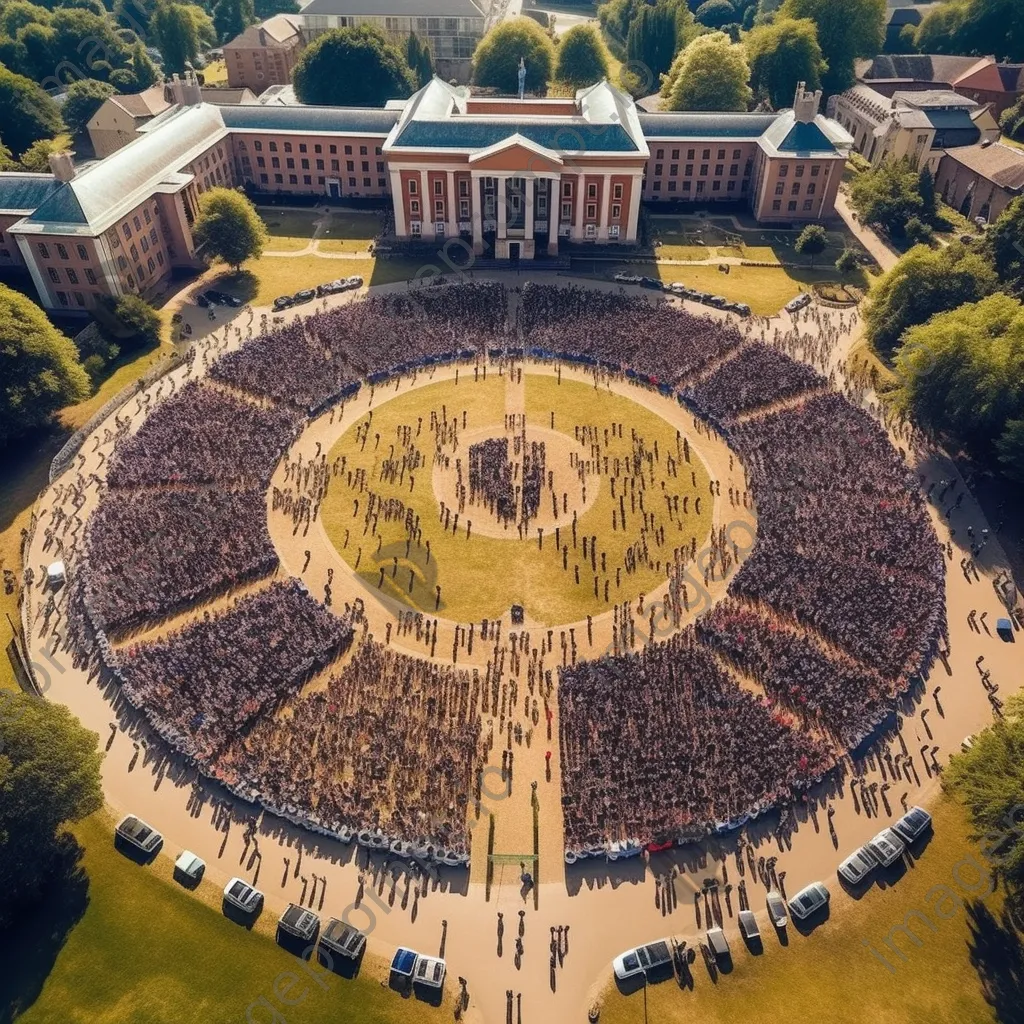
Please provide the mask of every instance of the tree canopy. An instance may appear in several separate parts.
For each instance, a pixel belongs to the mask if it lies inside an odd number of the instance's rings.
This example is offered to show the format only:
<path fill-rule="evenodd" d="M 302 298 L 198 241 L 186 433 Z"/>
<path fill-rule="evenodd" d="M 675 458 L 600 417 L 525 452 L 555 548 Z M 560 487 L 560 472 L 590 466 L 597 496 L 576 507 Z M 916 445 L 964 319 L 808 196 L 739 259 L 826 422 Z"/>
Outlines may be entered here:
<path fill-rule="evenodd" d="M 712 29 L 719 29 L 726 25 L 737 21 L 736 9 L 729 0 L 706 0 L 699 5 L 694 13 L 696 21 Z"/>
<path fill-rule="evenodd" d="M 877 285 L 865 314 L 865 321 L 868 337 L 881 353 L 888 355 L 894 351 L 909 328 L 924 323 L 935 314 L 955 309 L 964 303 L 977 301 L 994 290 L 997 284 L 996 275 L 984 257 L 957 242 L 939 250 L 932 250 L 925 245 L 916 246 L 907 252 Z"/>
<path fill-rule="evenodd" d="M 213 25 L 218 39 L 221 43 L 230 41 L 239 35 L 256 20 L 253 0 L 217 0 L 212 12 Z"/>
<path fill-rule="evenodd" d="M 0 922 L 9 917 L 14 906 L 37 897 L 59 858 L 61 829 L 101 808 L 100 759 L 96 734 L 83 728 L 64 706 L 25 694 L 6 691 L 0 693 L 0 894 Z"/>
<path fill-rule="evenodd" d="M 175 0 L 158 0 L 150 21 L 150 29 L 163 57 L 165 70 L 178 73 L 184 71 L 187 64 L 192 64 L 203 50 L 216 41 L 216 33 L 210 16 L 200 7 L 193 4 L 175 2 Z"/>
<path fill-rule="evenodd" d="M 899 384 L 893 396 L 896 406 L 932 432 L 948 438 L 979 458 L 992 460 L 999 454 L 995 446 L 1004 436 L 1010 423 L 1024 418 L 1024 308 L 1019 301 L 1000 292 L 945 312 L 908 330 L 894 362 Z"/>
<path fill-rule="evenodd" d="M 623 69 L 627 76 L 637 79 L 636 95 L 645 95 L 655 91 L 661 80 L 661 76 L 668 72 L 678 48 L 690 40 L 696 32 L 691 11 L 684 5 L 662 1 L 654 5 L 643 4 L 629 24 L 625 42 L 627 62 Z"/>
<path fill-rule="evenodd" d="M 1002 289 L 1024 299 L 1024 197 L 1018 197 L 1012 201 L 986 232 L 984 238 L 984 249 L 999 278 Z"/>
<path fill-rule="evenodd" d="M 65 101 L 61 109 L 61 114 L 66 125 L 73 134 L 84 131 L 89 121 L 106 99 L 114 93 L 113 85 L 91 79 L 82 79 L 71 84 L 68 89 Z"/>
<path fill-rule="evenodd" d="M 828 66 L 822 77 L 823 88 L 830 94 L 845 90 L 854 84 L 854 62 L 856 58 L 874 56 L 882 50 L 885 33 L 886 0 L 785 0 L 780 9 L 780 17 L 798 19 L 808 18 L 816 24 L 818 42 Z"/>
<path fill-rule="evenodd" d="M 1017 0 L 946 0 L 925 9 L 924 17 L 915 34 L 915 43 L 919 52 L 949 54 L 996 55 L 998 59 L 1013 62 L 1024 62 L 1024 6 Z"/>
<path fill-rule="evenodd" d="M 669 110 L 715 111 L 746 110 L 752 94 L 748 84 L 750 73 L 742 47 L 731 43 L 728 36 L 719 31 L 697 37 L 680 52 L 663 82 L 662 92 Z"/>
<path fill-rule="evenodd" d="M 803 228 L 794 245 L 795 251 L 799 254 L 809 256 L 813 267 L 815 257 L 825 251 L 828 245 L 828 236 L 824 227 L 819 224 L 809 224 Z"/>
<path fill-rule="evenodd" d="M 42 89 L 29 79 L 13 73 L 0 64 L 0 129 L 5 143 L 16 156 L 20 156 L 33 142 L 56 135 L 64 127 L 57 105 Z"/>
<path fill-rule="evenodd" d="M 406 61 L 415 78 L 418 87 L 422 87 L 428 84 L 434 75 L 434 69 L 433 60 L 429 45 L 426 41 L 421 41 L 415 33 L 410 33 L 406 45 Z"/>
<path fill-rule="evenodd" d="M 554 75 L 555 79 L 574 88 L 585 87 L 607 77 L 609 70 L 609 57 L 607 49 L 596 27 L 592 24 L 584 23 L 572 27 L 561 37 L 557 50 L 557 59 Z"/>
<path fill-rule="evenodd" d="M 64 132 L 52 139 L 39 140 L 26 150 L 21 159 L 21 165 L 26 170 L 38 173 L 46 173 L 50 168 L 49 158 L 52 154 L 59 153 L 69 150 L 71 146 L 71 137 Z"/>
<path fill-rule="evenodd" d="M 878 166 L 858 175 L 851 186 L 850 195 L 851 204 L 864 223 L 881 225 L 887 231 L 901 237 L 908 220 L 922 212 L 924 203 L 919 188 L 919 174 L 913 162 L 908 158 L 883 160 Z"/>
<path fill-rule="evenodd" d="M 260 257 L 268 237 L 266 228 L 250 200 L 239 191 L 227 188 L 213 188 L 202 194 L 199 203 L 200 210 L 192 231 L 197 245 L 202 246 L 205 255 L 223 260 L 236 269 L 247 259 Z"/>
<path fill-rule="evenodd" d="M 53 414 L 65 405 L 83 400 L 90 392 L 89 380 L 79 361 L 78 353 L 72 341 L 55 328 L 40 308 L 25 296 L 0 284 L 0 446 L 50 421 Z"/>
<path fill-rule="evenodd" d="M 750 83 L 756 95 L 766 95 L 773 108 L 778 110 L 792 105 L 798 83 L 803 81 L 811 92 L 820 88 L 822 75 L 827 68 L 817 37 L 816 25 L 809 19 L 796 20 L 784 18 L 753 28 L 744 40 L 744 45 L 751 72 Z"/>
<path fill-rule="evenodd" d="M 293 82 L 297 97 L 304 104 L 344 104 L 362 106 L 381 106 L 389 99 L 405 98 L 411 95 L 416 83 L 402 51 L 377 28 L 365 25 L 360 27 L 331 30 L 318 37 L 304 49 L 294 70 Z"/>
<path fill-rule="evenodd" d="M 527 92 L 544 95 L 548 81 L 552 79 L 555 62 L 555 50 L 553 42 L 536 21 L 522 16 L 501 23 L 491 30 L 477 46 L 473 56 L 473 82 L 480 86 L 495 88 L 503 93 L 514 94 L 518 91 L 518 70 L 521 57 L 525 62 L 526 72 L 525 88 Z"/>

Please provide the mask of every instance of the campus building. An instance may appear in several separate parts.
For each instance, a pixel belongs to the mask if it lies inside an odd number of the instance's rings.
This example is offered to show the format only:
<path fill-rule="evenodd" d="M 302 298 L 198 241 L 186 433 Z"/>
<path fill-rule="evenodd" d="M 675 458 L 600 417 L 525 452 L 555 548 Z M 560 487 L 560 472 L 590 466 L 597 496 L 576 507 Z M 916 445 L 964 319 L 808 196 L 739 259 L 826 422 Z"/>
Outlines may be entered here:
<path fill-rule="evenodd" d="M 251 104 L 217 105 L 205 102 L 193 77 L 173 83 L 174 104 L 136 129 L 136 138 L 111 155 L 78 171 L 68 154 L 54 155 L 51 175 L 0 174 L 0 265 L 22 266 L 31 274 L 44 308 L 87 311 L 101 295 L 158 292 L 173 269 L 201 263 L 191 231 L 203 192 L 214 186 L 241 186 L 254 193 L 391 202 L 396 240 L 437 244 L 459 237 L 479 255 L 512 260 L 557 254 L 562 245 L 628 246 L 636 243 L 641 203 L 746 210 L 764 224 L 791 225 L 830 220 L 851 138 L 841 126 L 818 113 L 820 94 L 798 89 L 793 109 L 776 114 L 643 114 L 628 95 L 603 81 L 566 99 L 480 97 L 436 78 L 408 100 L 393 101 L 380 109 Z"/>
<path fill-rule="evenodd" d="M 297 17 L 279 14 L 258 25 L 251 26 L 238 36 L 223 46 L 223 51 L 229 86 L 233 88 L 247 88 L 258 95 L 270 86 L 288 84 L 304 44 Z"/>

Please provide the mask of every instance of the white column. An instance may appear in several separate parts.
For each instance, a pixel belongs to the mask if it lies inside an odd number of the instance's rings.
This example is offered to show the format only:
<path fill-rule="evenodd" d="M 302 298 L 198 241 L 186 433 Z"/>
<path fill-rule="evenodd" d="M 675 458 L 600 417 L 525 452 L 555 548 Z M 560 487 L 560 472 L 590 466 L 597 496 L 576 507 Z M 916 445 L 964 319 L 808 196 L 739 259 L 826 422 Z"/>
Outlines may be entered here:
<path fill-rule="evenodd" d="M 471 208 L 473 239 L 473 250 L 476 255 L 482 254 L 483 250 L 482 223 L 482 179 L 474 176 L 471 180 Z"/>
<path fill-rule="evenodd" d="M 446 232 L 448 237 L 458 237 L 459 232 L 458 225 L 458 199 L 456 192 L 455 171 L 447 171 L 447 195 L 446 199 L 447 215 L 447 225 Z"/>
<path fill-rule="evenodd" d="M 421 234 L 424 238 L 428 236 L 433 237 L 433 225 L 434 221 L 433 210 L 433 198 L 429 191 L 429 183 L 427 169 L 422 169 L 420 173 L 421 180 L 420 189 L 421 197 L 420 204 Z"/>
<path fill-rule="evenodd" d="M 549 183 L 549 222 L 548 255 L 556 255 L 558 248 L 558 229 L 560 220 L 561 188 L 560 178 L 550 178 Z"/>
<path fill-rule="evenodd" d="M 585 192 L 585 174 L 579 173 L 576 178 L 575 191 L 575 217 L 571 236 L 574 240 L 583 239 L 583 225 L 584 205 L 586 201 Z"/>
<path fill-rule="evenodd" d="M 628 217 L 626 228 L 626 242 L 636 242 L 637 237 L 639 212 L 643 182 L 642 174 L 637 174 L 632 177 Z"/>
<path fill-rule="evenodd" d="M 405 213 L 405 197 L 402 186 L 401 176 L 398 170 L 392 169 L 390 173 L 391 189 L 395 222 L 395 233 L 397 238 L 406 238 L 408 234 Z"/>
<path fill-rule="evenodd" d="M 497 239 L 504 240 L 507 236 L 507 177 L 498 177 L 497 206 L 498 221 L 497 228 Z"/>
<path fill-rule="evenodd" d="M 611 188 L 611 174 L 607 173 L 603 175 L 601 187 L 600 215 L 598 229 L 598 238 L 602 240 L 608 240 L 608 221 L 610 208 L 609 204 Z"/>
<path fill-rule="evenodd" d="M 48 283 L 35 261 L 35 252 L 29 239 L 22 235 L 16 235 L 15 239 L 24 261 L 39 295 L 42 305 L 46 308 L 56 308 L 56 302 L 50 291 Z"/>
<path fill-rule="evenodd" d="M 524 211 L 525 239 L 534 239 L 535 192 L 535 182 L 533 178 L 525 178 L 525 207 Z"/>

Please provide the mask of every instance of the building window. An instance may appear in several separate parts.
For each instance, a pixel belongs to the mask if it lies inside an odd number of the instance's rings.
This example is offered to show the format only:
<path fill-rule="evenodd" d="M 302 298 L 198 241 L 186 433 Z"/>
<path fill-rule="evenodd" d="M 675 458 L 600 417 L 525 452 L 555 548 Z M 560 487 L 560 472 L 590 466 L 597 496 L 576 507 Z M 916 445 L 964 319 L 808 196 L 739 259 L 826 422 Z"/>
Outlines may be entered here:
<path fill-rule="evenodd" d="M 295 163 L 294 158 L 286 158 L 286 165 L 287 169 L 291 170 L 295 169 Z"/>
<path fill-rule="evenodd" d="M 118 255 L 118 265 L 119 269 L 123 271 L 127 269 L 127 259 L 122 255 Z"/>
<path fill-rule="evenodd" d="M 686 159 L 691 161 L 695 159 L 695 149 L 687 149 L 687 155 Z"/>
<path fill-rule="evenodd" d="M 269 184 L 269 179 L 267 174 L 264 173 L 259 176 L 262 184 Z"/>
<path fill-rule="evenodd" d="M 791 195 L 799 195 L 800 191 L 800 184 L 795 182 L 791 187 Z"/>
<path fill-rule="evenodd" d="M 678 160 L 680 151 L 679 149 L 673 149 L 671 153 L 671 160 Z"/>
<path fill-rule="evenodd" d="M 60 283 L 60 279 L 57 270 L 53 267 L 48 267 L 48 272 L 50 279 L 53 283 Z"/>
<path fill-rule="evenodd" d="M 715 175 L 720 177 L 724 172 L 724 165 L 720 164 L 716 164 L 715 169 Z"/>
<path fill-rule="evenodd" d="M 614 204 L 611 209 L 611 217 L 614 219 L 618 219 L 621 215 L 621 204 Z"/>
<path fill-rule="evenodd" d="M 739 169 L 737 164 L 730 164 L 730 170 L 729 172 L 732 177 L 738 176 Z"/>
<path fill-rule="evenodd" d="M 363 177 L 363 186 L 368 188 L 372 186 L 371 178 L 367 177 Z"/>
<path fill-rule="evenodd" d="M 811 176 L 815 177 L 819 176 L 820 169 L 820 165 L 812 165 L 811 170 Z"/>
<path fill-rule="evenodd" d="M 585 224 L 585 237 L 589 239 L 597 238 L 597 226 L 591 223 Z"/>
<path fill-rule="evenodd" d="M 413 214 L 418 214 L 420 210 L 420 205 L 418 200 L 414 199 L 410 201 L 410 212 Z M 355 183 L 354 179 L 352 179 L 353 186 Z"/>
<path fill-rule="evenodd" d="M 277 152 L 278 150 L 276 141 L 270 141 L 269 148 L 271 152 Z"/>
<path fill-rule="evenodd" d="M 687 180 L 682 183 L 682 188 L 683 192 L 687 192 L 687 193 L 691 191 L 691 182 Z"/>
<path fill-rule="evenodd" d="M 710 149 L 702 149 L 702 155 L 701 160 L 710 160 Z"/>
<path fill-rule="evenodd" d="M 789 212 L 795 212 L 797 208 L 797 202 L 790 200 L 788 204 L 787 208 Z"/>
<path fill-rule="evenodd" d="M 410 224 L 410 231 L 412 236 L 418 238 L 421 234 L 421 222 L 418 220 L 413 220 Z"/>
<path fill-rule="evenodd" d="M 348 180 L 349 187 L 355 187 L 357 183 L 355 177 L 349 177 Z"/>
<path fill-rule="evenodd" d="M 803 211 L 811 211 L 813 206 L 813 200 L 805 200 L 803 204 Z"/>
<path fill-rule="evenodd" d="M 672 178 L 678 175 L 678 164 L 670 164 L 669 174 Z"/>
<path fill-rule="evenodd" d="M 664 157 L 664 149 L 660 148 L 656 152 L 656 159 L 661 161 Z"/>
<path fill-rule="evenodd" d="M 382 177 L 377 179 L 378 183 L 378 188 L 383 189 L 387 188 L 387 182 L 385 178 Z"/>
<path fill-rule="evenodd" d="M 656 192 L 661 190 L 661 182 L 656 180 L 653 184 L 652 189 Z"/>
<path fill-rule="evenodd" d="M 685 165 L 684 172 L 685 176 L 692 176 L 693 172 L 693 166 L 692 162 Z"/>
<path fill-rule="evenodd" d="M 660 177 L 663 173 L 663 164 L 656 164 L 654 170 L 654 175 Z"/>
<path fill-rule="evenodd" d="M 312 179 L 311 175 L 303 175 L 303 180 L 304 184 L 308 186 L 312 184 Z"/>
<path fill-rule="evenodd" d="M 435 200 L 435 220 L 444 220 L 444 201 L 443 200 Z"/>
<path fill-rule="evenodd" d="M 344 155 L 348 156 L 352 154 L 352 145 L 344 145 Z"/>
<path fill-rule="evenodd" d="M 256 158 L 257 167 L 262 168 L 266 166 L 265 162 L 265 158 L 261 156 Z"/>
<path fill-rule="evenodd" d="M 307 144 L 303 143 L 299 143 L 299 153 L 307 153 Z"/>
<path fill-rule="evenodd" d="M 460 202 L 460 218 L 464 220 L 468 219 L 470 215 L 470 205 L 468 199 L 462 199 Z"/>
<path fill-rule="evenodd" d="M 140 231 L 142 226 L 140 220 L 138 216 L 133 216 L 133 223 L 136 231 Z"/>
<path fill-rule="evenodd" d="M 280 173 L 275 173 L 274 178 L 275 184 L 283 184 L 283 175 Z"/>
<path fill-rule="evenodd" d="M 258 152 L 262 151 L 263 146 L 261 141 L 257 140 L 254 143 L 254 150 Z"/>
<path fill-rule="evenodd" d="M 698 181 L 696 187 L 696 194 L 703 194 L 705 190 L 705 181 Z"/>
<path fill-rule="evenodd" d="M 615 224 L 609 226 L 609 239 L 618 239 L 620 234 L 620 230 L 619 225 Z"/>
<path fill-rule="evenodd" d="M 717 160 L 725 160 L 726 151 L 725 149 L 719 149 L 717 152 Z"/>
<path fill-rule="evenodd" d="M 280 169 L 280 158 L 274 156 L 271 160 L 271 164 L 274 169 Z"/>
<path fill-rule="evenodd" d="M 331 171 L 336 173 L 340 171 L 340 165 L 338 160 L 331 160 Z"/>
<path fill-rule="evenodd" d="M 712 181 L 712 192 L 716 192 L 720 191 L 721 186 L 721 182 L 717 180 Z"/>
<path fill-rule="evenodd" d="M 77 274 L 75 270 L 68 267 L 66 271 L 69 283 L 73 285 L 77 285 L 79 283 Z"/>
<path fill-rule="evenodd" d="M 74 295 L 75 299 L 78 306 L 83 307 L 85 306 L 85 298 L 83 293 L 75 291 Z"/>
<path fill-rule="evenodd" d="M 346 161 L 346 169 L 349 173 L 354 171 L 354 161 L 348 160 L 350 161 Z"/>
<path fill-rule="evenodd" d="M 779 177 L 788 177 L 788 165 L 782 165 L 779 169 Z"/>
<path fill-rule="evenodd" d="M 623 193 L 623 188 L 622 184 L 615 184 L 613 187 L 613 198 L 618 199 L 622 199 Z"/>
<path fill-rule="evenodd" d="M 369 171 L 369 161 L 361 161 L 361 171 L 365 172 Z"/>
<path fill-rule="evenodd" d="M 781 210 L 781 200 L 773 200 L 772 207 L 773 211 L 777 211 Z"/>
<path fill-rule="evenodd" d="M 59 301 L 62 306 L 68 306 L 68 297 L 66 293 L 62 291 L 58 291 L 57 296 Z"/>
<path fill-rule="evenodd" d="M 567 181 L 563 183 L 562 189 L 562 193 L 563 197 L 571 197 L 572 193 L 572 183 Z"/>
<path fill-rule="evenodd" d="M 162 252 L 158 250 L 156 253 L 156 258 L 158 265 L 163 266 L 164 262 L 164 258 Z"/>
<path fill-rule="evenodd" d="M 677 182 L 674 180 L 670 180 L 668 183 L 668 191 L 676 191 Z"/>
<path fill-rule="evenodd" d="M 310 169 L 310 166 L 308 158 L 306 159 L 301 159 L 300 161 L 301 169 L 306 170 Z"/>
<path fill-rule="evenodd" d="M 42 258 L 47 259 L 49 258 L 49 254 L 47 246 L 42 243 L 38 243 L 38 250 Z"/>
<path fill-rule="evenodd" d="M 76 247 L 79 258 L 83 261 L 88 261 L 89 257 L 88 253 L 84 245 L 79 244 Z"/>
<path fill-rule="evenodd" d="M 439 179 L 435 179 L 433 183 L 433 191 L 435 196 L 441 196 L 443 193 L 443 182 Z"/>
<path fill-rule="evenodd" d="M 289 184 L 297 184 L 298 180 L 297 175 L 293 174 L 289 174 Z"/>
<path fill-rule="evenodd" d="M 408 192 L 411 196 L 417 194 L 418 189 L 416 180 L 412 178 L 408 180 Z"/>
<path fill-rule="evenodd" d="M 798 179 L 804 176 L 805 169 L 804 165 L 801 164 L 796 166 L 795 171 L 795 175 Z"/>
<path fill-rule="evenodd" d="M 151 217 L 148 208 L 145 208 L 143 212 L 144 219 L 147 225 L 151 223 Z"/>
<path fill-rule="evenodd" d="M 778 182 L 775 186 L 775 195 L 779 196 L 784 194 L 784 183 Z"/>
<path fill-rule="evenodd" d="M 85 273 L 86 279 L 88 284 L 93 285 L 97 283 L 94 271 L 90 268 L 86 268 Z"/>
<path fill-rule="evenodd" d="M 150 273 L 155 273 L 155 263 L 153 257 L 149 257 L 147 263 Z"/>
<path fill-rule="evenodd" d="M 460 197 L 468 197 L 469 193 L 469 182 L 464 179 L 459 181 L 459 193 Z"/>
<path fill-rule="evenodd" d="M 569 221 L 571 218 L 571 212 L 572 210 L 571 203 L 563 202 L 561 206 L 561 221 Z"/>
<path fill-rule="evenodd" d="M 597 209 L 596 204 L 587 204 L 586 209 L 586 217 L 589 219 L 596 219 L 597 213 Z"/>
<path fill-rule="evenodd" d="M 68 252 L 65 246 L 61 243 L 57 243 L 56 247 L 59 258 L 66 260 L 68 259 Z"/>
<path fill-rule="evenodd" d="M 595 183 L 588 184 L 588 198 L 595 199 L 597 198 L 597 187 Z"/>

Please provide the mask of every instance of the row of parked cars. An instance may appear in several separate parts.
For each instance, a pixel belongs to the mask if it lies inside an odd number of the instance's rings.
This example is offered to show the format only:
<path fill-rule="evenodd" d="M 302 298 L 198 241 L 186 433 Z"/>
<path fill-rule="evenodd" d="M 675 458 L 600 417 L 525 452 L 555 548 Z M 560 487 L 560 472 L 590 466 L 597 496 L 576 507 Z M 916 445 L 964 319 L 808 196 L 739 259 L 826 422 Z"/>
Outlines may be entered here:
<path fill-rule="evenodd" d="M 273 303 L 273 310 L 279 311 L 308 302 L 318 297 L 323 297 L 351 290 L 357 289 L 362 286 L 363 280 L 362 276 L 355 275 L 345 278 L 338 279 L 319 285 L 314 289 L 307 289 L 301 290 L 293 295 L 287 295 L 276 298 Z"/>
<path fill-rule="evenodd" d="M 724 297 L 714 295 L 691 288 L 680 282 L 675 282 L 665 285 L 657 278 L 621 272 L 614 275 L 614 280 L 619 283 L 630 284 L 659 291 L 667 291 L 678 297 L 701 303 L 746 317 L 751 315 L 751 308 L 745 303 L 732 302 Z"/>
<path fill-rule="evenodd" d="M 837 871 L 841 880 L 852 886 L 859 886 L 878 867 L 890 866 L 900 858 L 908 847 L 922 837 L 931 828 L 932 818 L 923 808 L 914 806 L 890 827 L 885 829 L 843 861 Z M 778 891 L 772 890 L 766 895 L 766 909 L 772 925 L 780 932 L 787 927 L 789 915 L 799 921 L 808 919 L 827 906 L 830 900 L 829 891 L 822 882 L 814 882 L 802 889 L 786 902 Z M 612 964 L 614 976 L 621 984 L 644 977 L 655 978 L 672 963 L 671 939 L 664 939 L 628 951 L 615 958 Z M 727 939 L 721 927 L 712 927 L 705 932 L 706 954 L 719 964 L 731 956 Z M 748 909 L 739 911 L 738 922 L 742 937 L 748 944 L 760 942 L 760 933 L 754 913 Z"/>

